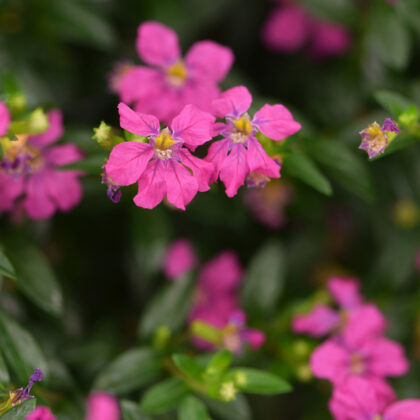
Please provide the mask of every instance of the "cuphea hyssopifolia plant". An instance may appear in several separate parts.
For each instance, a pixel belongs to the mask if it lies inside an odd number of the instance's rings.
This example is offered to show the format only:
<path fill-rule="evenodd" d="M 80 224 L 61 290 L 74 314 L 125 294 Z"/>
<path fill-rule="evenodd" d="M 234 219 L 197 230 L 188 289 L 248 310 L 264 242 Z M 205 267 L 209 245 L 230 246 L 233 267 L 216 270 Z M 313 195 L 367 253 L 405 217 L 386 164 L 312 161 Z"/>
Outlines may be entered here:
<path fill-rule="evenodd" d="M 409 366 L 402 346 L 384 336 L 387 324 L 386 319 L 376 306 L 365 302 L 360 294 L 360 284 L 356 278 L 330 278 L 327 283 L 328 292 L 333 301 L 338 305 L 338 310 L 324 304 L 316 304 L 309 313 L 295 315 L 291 328 L 298 333 L 305 333 L 315 337 L 321 337 L 329 334 L 329 338 L 314 350 L 310 357 L 310 366 L 314 377 L 329 380 L 333 386 L 333 395 L 328 406 L 335 420 L 401 420 L 418 418 L 420 411 L 420 400 L 407 400 L 396 402 L 396 395 L 386 379 L 388 377 L 396 377 L 407 373 Z"/>

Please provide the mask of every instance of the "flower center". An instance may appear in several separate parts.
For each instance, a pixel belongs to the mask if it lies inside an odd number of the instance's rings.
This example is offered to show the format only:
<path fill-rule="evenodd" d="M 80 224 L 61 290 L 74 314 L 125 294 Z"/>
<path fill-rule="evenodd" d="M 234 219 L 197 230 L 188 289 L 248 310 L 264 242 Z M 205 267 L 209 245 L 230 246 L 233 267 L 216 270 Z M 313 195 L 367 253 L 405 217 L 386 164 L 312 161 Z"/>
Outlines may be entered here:
<path fill-rule="evenodd" d="M 18 135 L 16 141 L 9 141 L 5 147 L 3 159 L 0 164 L 2 169 L 9 174 L 16 175 L 25 174 L 38 171 L 43 167 L 45 162 L 41 152 L 36 148 L 27 143 L 28 135 Z"/>
<path fill-rule="evenodd" d="M 223 347 L 229 350 L 234 353 L 237 353 L 241 351 L 242 345 L 241 340 L 238 329 L 238 326 L 233 323 L 229 323 L 223 330 Z"/>
<path fill-rule="evenodd" d="M 167 68 L 166 71 L 167 80 L 168 80 L 170 84 L 176 87 L 179 87 L 183 85 L 188 75 L 186 67 L 183 61 L 179 60 Z"/>
<path fill-rule="evenodd" d="M 245 143 L 248 139 L 251 134 L 253 129 L 249 115 L 246 113 L 237 119 L 230 119 L 233 126 L 233 132 L 229 135 L 234 143 Z"/>
<path fill-rule="evenodd" d="M 162 160 L 167 160 L 171 158 L 173 153 L 172 147 L 176 142 L 176 140 L 172 139 L 168 128 L 164 128 L 160 133 L 154 140 L 154 150 L 155 156 Z"/>
<path fill-rule="evenodd" d="M 360 375 L 364 372 L 365 368 L 365 365 L 362 356 L 356 353 L 355 353 L 351 355 L 350 360 L 350 370 L 352 374 L 356 375 Z"/>

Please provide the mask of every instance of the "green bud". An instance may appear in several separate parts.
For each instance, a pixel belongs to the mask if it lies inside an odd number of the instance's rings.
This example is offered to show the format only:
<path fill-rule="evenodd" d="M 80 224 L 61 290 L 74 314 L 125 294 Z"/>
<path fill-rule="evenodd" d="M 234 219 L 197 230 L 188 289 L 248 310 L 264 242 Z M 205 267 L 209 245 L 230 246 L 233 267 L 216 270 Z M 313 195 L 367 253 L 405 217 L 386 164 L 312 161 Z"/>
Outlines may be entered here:
<path fill-rule="evenodd" d="M 166 326 L 160 326 L 155 332 L 153 342 L 154 347 L 158 349 L 162 349 L 166 346 L 169 341 L 171 334 L 171 333 L 170 329 Z"/>
<path fill-rule="evenodd" d="M 34 135 L 44 133 L 48 129 L 49 125 L 48 117 L 46 113 L 40 108 L 36 108 L 35 110 L 31 112 L 28 122 L 28 130 L 27 134 Z"/>
<path fill-rule="evenodd" d="M 222 400 L 226 402 L 230 401 L 235 400 L 237 391 L 234 382 L 231 381 L 227 382 L 223 382 L 219 390 L 219 395 Z"/>
<path fill-rule="evenodd" d="M 10 111 L 13 115 L 18 114 L 24 111 L 27 103 L 26 98 L 23 94 L 19 93 L 16 93 L 9 96 L 6 101 L 9 107 Z"/>
<path fill-rule="evenodd" d="M 196 337 L 200 338 L 208 342 L 217 346 L 221 344 L 223 337 L 223 331 L 216 328 L 210 325 L 200 321 L 195 321 L 191 323 L 190 328 L 191 334 Z"/>
<path fill-rule="evenodd" d="M 414 125 L 418 123 L 419 117 L 419 113 L 417 107 L 414 105 L 412 105 L 406 109 L 403 113 L 399 115 L 398 120 L 400 124 L 409 128 L 413 127 Z"/>
<path fill-rule="evenodd" d="M 114 135 L 113 132 L 112 127 L 106 124 L 103 120 L 98 127 L 94 129 L 94 134 L 92 137 L 100 146 L 107 150 L 111 149 L 116 145 L 124 141 L 123 139 L 119 137 Z"/>

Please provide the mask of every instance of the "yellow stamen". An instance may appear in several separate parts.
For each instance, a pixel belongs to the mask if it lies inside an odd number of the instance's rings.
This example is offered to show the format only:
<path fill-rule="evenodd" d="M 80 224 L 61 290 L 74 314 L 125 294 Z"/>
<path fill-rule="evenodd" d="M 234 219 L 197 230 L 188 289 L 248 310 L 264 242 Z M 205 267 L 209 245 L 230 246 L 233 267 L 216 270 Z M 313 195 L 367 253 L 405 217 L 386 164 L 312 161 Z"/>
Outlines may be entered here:
<path fill-rule="evenodd" d="M 164 150 L 166 150 L 170 148 L 176 142 L 175 140 L 171 138 L 170 133 L 168 128 L 164 128 L 160 133 L 155 139 L 155 149 Z"/>
<path fill-rule="evenodd" d="M 167 76 L 168 80 L 171 84 L 175 86 L 179 86 L 183 85 L 188 74 L 185 65 L 182 60 L 179 60 L 167 68 L 166 73 L 167 71 Z"/>
<path fill-rule="evenodd" d="M 249 114 L 244 114 L 242 117 L 236 120 L 233 120 L 233 124 L 234 124 L 238 132 L 239 132 L 244 135 L 248 136 L 250 135 L 252 131 L 252 127 L 250 119 L 248 115 Z"/>
<path fill-rule="evenodd" d="M 361 355 L 355 353 L 351 355 L 350 362 L 350 369 L 353 374 L 358 375 L 362 374 L 364 372 L 365 368 L 365 367 L 362 356 L 359 356 Z"/>

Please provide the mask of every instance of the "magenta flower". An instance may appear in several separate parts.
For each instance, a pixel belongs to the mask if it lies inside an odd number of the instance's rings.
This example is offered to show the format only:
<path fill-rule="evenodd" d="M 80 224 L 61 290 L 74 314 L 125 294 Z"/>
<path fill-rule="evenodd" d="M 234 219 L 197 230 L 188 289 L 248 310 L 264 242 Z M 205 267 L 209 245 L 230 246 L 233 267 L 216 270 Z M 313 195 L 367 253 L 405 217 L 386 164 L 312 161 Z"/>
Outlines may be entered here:
<path fill-rule="evenodd" d="M 195 43 L 187 53 L 184 59 L 182 58 L 177 35 L 174 31 L 158 22 L 149 21 L 139 25 L 136 45 L 138 53 L 144 62 L 151 67 L 135 66 L 122 77 L 119 82 L 119 90 L 121 101 L 128 103 L 134 103 L 136 111 L 152 114 L 158 117 L 161 121 L 168 122 L 188 104 L 193 104 L 205 111 L 210 111 L 211 101 L 217 98 L 220 91 L 217 84 L 223 80 L 230 69 L 234 59 L 232 51 L 228 48 L 211 41 L 203 41 Z"/>
<path fill-rule="evenodd" d="M 27 416 L 25 420 L 57 420 L 57 419 L 52 413 L 49 408 L 48 408 L 44 406 L 39 406 Z"/>
<path fill-rule="evenodd" d="M 4 136 L 8 131 L 11 120 L 10 112 L 9 111 L 5 103 L 4 103 L 0 101 L 0 137 Z"/>
<path fill-rule="evenodd" d="M 173 119 L 170 126 L 161 130 L 159 120 L 152 115 L 137 113 L 121 102 L 119 108 L 121 127 L 135 134 L 147 137 L 148 143 L 132 141 L 121 143 L 114 147 L 105 168 L 107 175 L 117 184 L 123 187 L 138 182 L 138 194 L 134 197 L 134 201 L 137 206 L 150 209 L 159 204 L 166 195 L 169 202 L 179 209 L 185 210 L 185 206 L 194 198 L 198 191 L 207 191 L 209 187 L 209 181 L 214 168 L 211 164 L 193 156 L 188 149 L 194 150 L 198 146 L 206 142 L 212 138 L 212 126 L 215 118 L 210 114 L 200 110 L 193 105 L 186 105 L 181 113 Z"/>
<path fill-rule="evenodd" d="M 410 399 L 394 402 L 385 400 L 378 395 L 377 389 L 372 386 L 370 382 L 358 377 L 351 377 L 344 383 L 334 389 L 334 393 L 329 405 L 332 413 L 336 420 L 415 420 L 419 419 L 420 407 L 420 399 Z"/>
<path fill-rule="evenodd" d="M 368 127 L 364 129 L 360 132 L 362 139 L 361 145 L 358 148 L 367 151 L 368 155 L 370 159 L 384 152 L 390 141 L 390 136 L 401 133 L 396 123 L 389 118 L 386 118 L 383 123 L 382 127 L 376 122 L 373 123 Z"/>
<path fill-rule="evenodd" d="M 253 98 L 245 86 L 237 86 L 226 91 L 212 104 L 216 117 L 225 118 L 225 123 L 216 124 L 218 132 L 222 135 L 223 139 L 215 142 L 210 146 L 206 160 L 214 163 L 215 169 L 213 174 L 212 181 L 216 181 L 219 175 L 226 188 L 226 194 L 230 197 L 236 195 L 238 188 L 243 185 L 247 175 L 254 172 L 273 178 L 280 178 L 280 165 L 266 153 L 256 137 L 256 133 L 260 131 L 266 136 L 276 141 L 281 140 L 299 131 L 301 125 L 294 120 L 291 113 L 282 105 L 264 105 L 255 115 L 253 119 L 247 113 Z"/>
<path fill-rule="evenodd" d="M 345 53 L 350 46 L 351 40 L 350 34 L 346 28 L 338 24 L 318 19 L 312 15 L 302 7 L 298 5 L 286 3 L 275 8 L 269 15 L 262 28 L 261 35 L 262 40 L 267 47 L 274 52 L 291 53 L 298 51 L 307 45 L 310 55 L 314 58 L 322 58 L 339 55 Z"/>
<path fill-rule="evenodd" d="M 7 149 L 0 163 L 0 211 L 12 211 L 17 206 L 17 199 L 22 200 L 23 206 L 29 217 L 33 219 L 43 219 L 51 217 L 58 210 L 65 212 L 70 210 L 80 202 L 82 195 L 81 185 L 79 179 L 81 172 L 74 170 L 63 170 L 59 167 L 81 160 L 82 155 L 78 148 L 71 144 L 65 144 L 52 146 L 62 135 L 63 131 L 61 111 L 53 110 L 49 112 L 49 128 L 42 134 L 34 136 L 19 135 L 17 140 L 12 142 L 11 146 Z"/>
<path fill-rule="evenodd" d="M 359 292 L 359 284 L 357 280 L 352 278 L 330 278 L 327 284 L 328 289 L 332 297 L 339 306 L 341 310 L 336 310 L 324 305 L 316 305 L 312 311 L 308 314 L 295 316 L 292 322 L 292 329 L 298 333 L 305 333 L 315 337 L 319 337 L 332 332 L 338 332 L 347 339 L 352 340 L 362 340 L 367 337 L 378 336 L 384 332 L 386 325 L 386 321 L 384 317 L 375 305 L 364 303 L 363 302 Z"/>
<path fill-rule="evenodd" d="M 164 259 L 164 264 L 163 269 L 166 276 L 171 279 L 175 279 L 178 278 L 194 268 L 197 264 L 197 258 L 195 253 L 189 241 L 185 239 L 179 239 L 172 243 L 172 244 L 166 252 Z"/>
<path fill-rule="evenodd" d="M 87 412 L 85 420 L 120 420 L 120 410 L 119 405 L 117 401 L 114 397 L 109 394 L 102 392 L 95 392 L 89 396 L 87 403 Z"/>
<path fill-rule="evenodd" d="M 404 350 L 399 344 L 384 337 L 373 337 L 367 338 L 362 341 L 356 341 L 344 340 L 338 337 L 328 340 L 315 349 L 311 356 L 310 362 L 312 371 L 315 377 L 327 379 L 337 385 L 344 381 L 348 376 L 361 376 L 367 379 L 374 378 L 384 378 L 390 376 L 400 376 L 407 372 L 409 367 L 408 362 L 404 355 Z"/>

